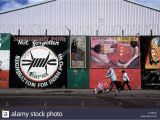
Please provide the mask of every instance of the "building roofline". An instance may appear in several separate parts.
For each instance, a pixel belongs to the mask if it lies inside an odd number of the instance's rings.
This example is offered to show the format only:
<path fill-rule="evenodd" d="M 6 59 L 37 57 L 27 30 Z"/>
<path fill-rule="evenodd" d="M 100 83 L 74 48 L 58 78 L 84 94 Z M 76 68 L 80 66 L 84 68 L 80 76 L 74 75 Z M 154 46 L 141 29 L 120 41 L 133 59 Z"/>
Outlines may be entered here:
<path fill-rule="evenodd" d="M 17 11 L 28 8 L 37 6 L 41 5 L 52 2 L 57 1 L 55 0 L 47 0 L 47 1 L 34 4 L 25 6 L 15 9 L 3 11 L 0 12 L 0 16 L 2 14 L 4 14 L 12 12 Z M 156 9 L 146 6 L 142 5 L 138 3 L 127 0 L 123 0 L 123 1 L 137 5 L 145 8 L 150 9 L 155 11 L 160 12 L 160 10 Z"/>
<path fill-rule="evenodd" d="M 0 15 L 3 14 L 9 13 L 12 12 L 17 11 L 28 8 L 37 6 L 45 4 L 56 1 L 57 0 L 46 0 L 48 1 L 37 3 L 33 3 L 35 4 L 28 5 L 15 9 L 8 10 L 2 11 L 1 10 Z"/>
<path fill-rule="evenodd" d="M 126 0 L 123 1 L 128 2 L 142 7 L 153 10 L 159 12 L 160 12 L 160 10 L 146 6 L 132 1 Z"/>

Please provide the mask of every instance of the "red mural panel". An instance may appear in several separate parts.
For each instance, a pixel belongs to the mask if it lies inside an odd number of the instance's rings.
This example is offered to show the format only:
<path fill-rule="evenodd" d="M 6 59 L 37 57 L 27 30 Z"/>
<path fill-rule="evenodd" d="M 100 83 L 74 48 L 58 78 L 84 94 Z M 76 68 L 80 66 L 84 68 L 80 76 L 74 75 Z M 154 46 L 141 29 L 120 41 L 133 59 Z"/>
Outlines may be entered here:
<path fill-rule="evenodd" d="M 127 72 L 128 76 L 130 79 L 130 83 L 129 83 L 131 87 L 131 89 L 141 89 L 141 70 L 139 69 L 115 69 L 115 72 L 117 77 L 117 81 L 122 84 L 123 83 L 122 76 L 122 70 L 125 70 Z M 111 81 L 108 77 L 107 80 L 105 77 L 107 74 L 108 69 L 90 69 L 90 88 L 96 88 L 99 82 L 104 81 L 108 82 L 107 83 L 107 85 L 105 86 L 109 87 Z M 126 87 L 127 86 L 123 87 L 126 88 Z"/>
<path fill-rule="evenodd" d="M 0 72 L 0 88 L 9 88 L 9 71 L 3 70 L 1 71 Z"/>

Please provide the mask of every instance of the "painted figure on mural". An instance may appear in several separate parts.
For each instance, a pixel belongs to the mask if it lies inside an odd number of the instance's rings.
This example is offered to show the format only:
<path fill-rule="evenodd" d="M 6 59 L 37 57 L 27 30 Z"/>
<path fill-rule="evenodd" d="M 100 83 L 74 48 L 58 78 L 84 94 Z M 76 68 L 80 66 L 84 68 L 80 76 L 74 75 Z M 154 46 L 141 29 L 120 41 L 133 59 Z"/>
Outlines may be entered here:
<path fill-rule="evenodd" d="M 116 46 L 117 44 L 108 45 L 99 44 L 95 45 L 92 49 L 91 47 L 92 61 L 93 61 L 97 63 L 102 63 L 107 65 L 112 64 L 112 61 L 109 59 L 108 54 L 111 54 L 115 52 L 116 48 Z"/>
<path fill-rule="evenodd" d="M 152 38 L 148 44 L 147 48 L 148 48 L 146 52 L 147 52 L 146 55 L 145 61 L 146 59 L 145 64 L 145 69 L 159 69 L 160 67 L 160 37 L 155 37 L 153 38 Z"/>
<path fill-rule="evenodd" d="M 160 49 L 159 51 L 160 47 L 160 38 L 158 37 L 153 39 L 152 38 L 151 44 L 149 56 L 149 61 L 152 66 L 152 64 L 155 65 L 153 64 L 157 65 L 160 61 L 159 60 L 159 53 Z"/>
<path fill-rule="evenodd" d="M 70 48 L 71 46 L 71 67 L 76 68 L 85 68 L 86 66 L 86 37 L 71 37 L 70 41 L 71 40 Z"/>
<path fill-rule="evenodd" d="M 119 37 L 108 37 L 104 38 L 93 38 L 91 42 L 91 67 L 94 68 L 106 68 L 109 66 L 123 68 L 138 68 L 139 66 L 139 51 L 138 38 L 132 37 L 123 37 L 125 38 Z"/>
<path fill-rule="evenodd" d="M 130 41 L 130 46 L 132 47 L 130 47 L 133 54 L 131 58 L 126 62 L 124 63 L 123 61 L 119 60 L 118 62 L 118 66 L 120 66 L 124 68 L 130 67 L 131 68 L 138 67 L 139 65 L 139 52 L 138 41 Z"/>
<path fill-rule="evenodd" d="M 77 41 L 74 39 L 72 42 L 71 47 L 71 51 L 74 53 L 78 52 L 77 51 Z"/>

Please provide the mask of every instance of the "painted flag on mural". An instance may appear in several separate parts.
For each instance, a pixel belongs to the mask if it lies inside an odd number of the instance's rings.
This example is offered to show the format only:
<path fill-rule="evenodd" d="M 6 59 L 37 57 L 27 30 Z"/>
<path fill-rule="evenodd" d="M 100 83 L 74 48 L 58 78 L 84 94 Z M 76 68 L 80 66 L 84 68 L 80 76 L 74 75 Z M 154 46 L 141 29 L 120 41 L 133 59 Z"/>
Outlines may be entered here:
<path fill-rule="evenodd" d="M 1 34 L 0 32 L 0 88 L 8 88 L 9 86 L 9 71 L 10 63 L 9 65 L 10 61 L 10 34 L 4 33 Z"/>

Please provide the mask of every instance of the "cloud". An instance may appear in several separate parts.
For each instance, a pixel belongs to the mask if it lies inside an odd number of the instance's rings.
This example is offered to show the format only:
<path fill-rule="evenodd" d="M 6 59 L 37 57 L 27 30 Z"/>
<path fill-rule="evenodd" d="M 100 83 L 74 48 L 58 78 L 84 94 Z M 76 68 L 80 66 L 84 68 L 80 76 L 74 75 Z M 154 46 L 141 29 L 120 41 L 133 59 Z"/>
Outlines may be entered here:
<path fill-rule="evenodd" d="M 0 0 L 0 2 L 10 2 L 12 0 Z"/>
<path fill-rule="evenodd" d="M 28 3 L 35 3 L 49 1 L 47 0 L 28 0 Z"/>
<path fill-rule="evenodd" d="M 48 1 L 46 0 L 0 0 L 0 10 L 5 10 L 14 9 L 25 6 L 25 5 L 32 4 L 40 2 Z"/>
<path fill-rule="evenodd" d="M 1 8 L 1 10 L 6 10 L 13 9 L 24 6 L 18 2 L 14 0 L 10 0 L 10 1 L 4 4 Z M 8 0 L 6 0 L 6 1 L 7 1 Z"/>
<path fill-rule="evenodd" d="M 17 2 L 21 4 L 28 4 L 28 0 L 14 0 Z"/>

